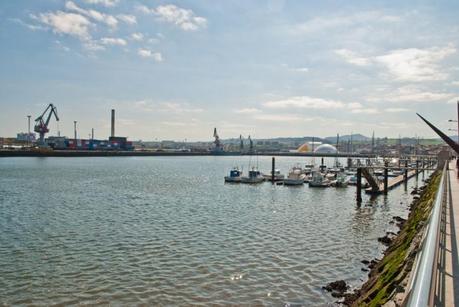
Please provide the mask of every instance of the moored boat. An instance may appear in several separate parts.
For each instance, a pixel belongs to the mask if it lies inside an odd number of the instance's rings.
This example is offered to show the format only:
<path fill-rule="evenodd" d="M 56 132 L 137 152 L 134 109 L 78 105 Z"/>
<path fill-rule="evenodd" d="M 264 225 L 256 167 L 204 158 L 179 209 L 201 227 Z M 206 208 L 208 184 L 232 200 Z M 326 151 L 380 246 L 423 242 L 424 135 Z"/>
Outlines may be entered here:
<path fill-rule="evenodd" d="M 338 188 L 343 187 L 347 187 L 348 185 L 348 181 L 349 181 L 344 173 L 340 173 L 336 174 L 336 180 L 333 181 L 331 185 Z"/>
<path fill-rule="evenodd" d="M 264 181 L 264 179 L 259 170 L 254 167 L 248 172 L 248 176 L 245 176 L 241 177 L 241 181 L 239 182 L 244 183 L 253 184 L 260 183 Z"/>
<path fill-rule="evenodd" d="M 239 183 L 241 182 L 242 174 L 242 169 L 241 171 L 238 167 L 234 167 L 234 168 L 230 170 L 229 176 L 224 176 L 225 182 L 237 183 Z"/>
<path fill-rule="evenodd" d="M 323 174 L 319 171 L 315 171 L 312 173 L 312 177 L 310 181 L 309 182 L 309 187 L 329 187 L 330 185 L 330 181 L 323 176 Z"/>
<path fill-rule="evenodd" d="M 287 177 L 287 178 L 284 179 L 284 185 L 303 185 L 304 183 L 304 178 L 305 176 L 302 172 L 301 168 L 297 168 L 295 167 L 291 169 Z"/>

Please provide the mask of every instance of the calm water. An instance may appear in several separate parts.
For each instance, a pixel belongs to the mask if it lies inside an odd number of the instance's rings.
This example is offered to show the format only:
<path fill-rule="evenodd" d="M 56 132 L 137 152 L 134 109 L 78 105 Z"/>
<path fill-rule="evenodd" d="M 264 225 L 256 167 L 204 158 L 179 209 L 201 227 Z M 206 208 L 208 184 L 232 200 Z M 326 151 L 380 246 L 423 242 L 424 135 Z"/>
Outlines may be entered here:
<path fill-rule="evenodd" d="M 415 179 L 409 181 L 407 193 L 402 185 L 386 197 L 381 196 L 372 201 L 365 195 L 362 208 L 355 205 L 355 186 L 344 189 L 320 189 L 278 186 L 265 183 L 256 186 L 224 184 L 223 177 L 233 165 L 243 165 L 247 169 L 249 157 L 126 157 L 119 158 L 0 158 L 0 305 L 33 304 L 93 304 L 110 305 L 155 304 L 170 305 L 249 304 L 282 305 L 290 302 L 316 306 L 330 304 L 336 300 L 320 288 L 328 282 L 343 278 L 356 287 L 366 279 L 360 261 L 381 256 L 382 247 L 376 238 L 393 229 L 389 222 L 394 215 L 406 216 L 410 187 L 416 184 Z M 306 163 L 312 160 L 304 158 L 277 158 L 278 167 L 285 173 L 296 162 Z M 259 158 L 260 169 L 268 172 L 271 162 L 270 157 Z"/>

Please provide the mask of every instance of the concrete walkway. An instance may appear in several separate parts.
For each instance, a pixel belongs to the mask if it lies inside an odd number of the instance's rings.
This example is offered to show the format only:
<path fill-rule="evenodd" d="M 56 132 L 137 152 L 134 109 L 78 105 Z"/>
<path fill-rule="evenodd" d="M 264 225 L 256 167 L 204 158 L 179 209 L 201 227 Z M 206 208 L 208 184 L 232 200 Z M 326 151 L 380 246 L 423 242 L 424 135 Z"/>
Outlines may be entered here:
<path fill-rule="evenodd" d="M 439 272 L 437 279 L 438 285 L 437 289 L 436 306 L 459 306 L 459 257 L 458 253 L 459 237 L 459 182 L 458 171 L 455 164 L 457 160 L 452 160 L 449 165 L 448 201 L 446 206 L 443 211 L 441 232 L 440 237 Z"/>

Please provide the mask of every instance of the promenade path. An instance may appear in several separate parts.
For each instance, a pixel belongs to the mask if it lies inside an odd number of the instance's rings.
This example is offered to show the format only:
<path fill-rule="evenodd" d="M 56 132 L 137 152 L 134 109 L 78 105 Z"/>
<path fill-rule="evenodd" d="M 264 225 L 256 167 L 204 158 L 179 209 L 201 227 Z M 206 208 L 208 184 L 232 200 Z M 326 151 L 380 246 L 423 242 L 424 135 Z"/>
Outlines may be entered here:
<path fill-rule="evenodd" d="M 456 160 L 452 160 L 449 165 L 449 180 L 447 202 L 446 206 L 443 211 L 443 222 L 441 228 L 440 238 L 439 269 L 437 277 L 437 286 L 435 306 L 459 306 L 459 254 L 458 252 L 459 240 L 459 174 L 456 168 Z"/>

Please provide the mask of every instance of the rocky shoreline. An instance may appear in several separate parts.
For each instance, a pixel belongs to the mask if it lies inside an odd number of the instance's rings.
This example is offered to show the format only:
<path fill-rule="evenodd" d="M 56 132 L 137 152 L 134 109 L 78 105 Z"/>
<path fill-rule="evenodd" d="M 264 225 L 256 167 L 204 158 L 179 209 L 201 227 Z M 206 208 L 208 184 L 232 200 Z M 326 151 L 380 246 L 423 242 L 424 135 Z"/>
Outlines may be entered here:
<path fill-rule="evenodd" d="M 332 282 L 323 287 L 324 290 L 330 292 L 333 297 L 342 298 L 336 303 L 348 306 L 379 306 L 390 303 L 391 306 L 400 306 L 403 302 L 405 290 L 410 274 L 421 240 L 423 231 L 422 230 L 429 215 L 440 179 L 439 172 L 435 172 L 425 181 L 426 185 L 415 189 L 410 193 L 414 196 L 409 208 L 410 212 L 406 220 L 398 216 L 394 216 L 390 224 L 395 224 L 400 230 L 396 233 L 387 231 L 385 236 L 378 238 L 378 241 L 387 246 L 382 259 L 364 260 L 360 261 L 366 266 L 360 269 L 368 272 L 368 279 L 360 288 L 350 291 L 350 288 L 344 280 Z"/>

